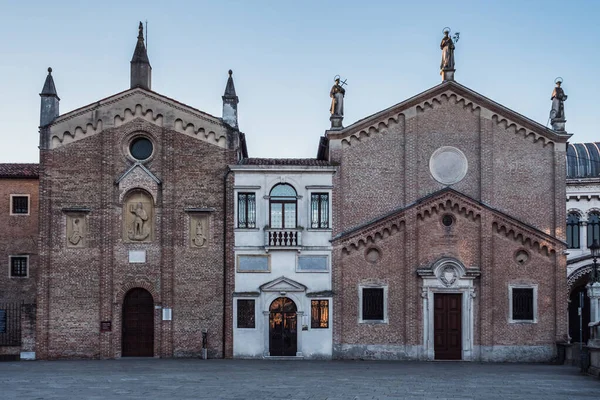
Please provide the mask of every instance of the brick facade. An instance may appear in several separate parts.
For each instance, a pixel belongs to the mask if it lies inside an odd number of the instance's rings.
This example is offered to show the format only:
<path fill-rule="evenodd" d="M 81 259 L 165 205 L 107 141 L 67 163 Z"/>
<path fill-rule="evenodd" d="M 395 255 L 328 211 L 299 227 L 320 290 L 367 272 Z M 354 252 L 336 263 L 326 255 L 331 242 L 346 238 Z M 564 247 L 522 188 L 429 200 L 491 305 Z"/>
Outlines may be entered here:
<path fill-rule="evenodd" d="M 547 361 L 555 355 L 555 342 L 566 339 L 566 299 L 564 241 L 565 152 L 568 135 L 561 135 L 529 120 L 454 82 L 445 82 L 417 96 L 338 131 L 328 131 L 330 161 L 341 164 L 334 178 L 334 217 L 333 286 L 335 294 L 334 356 L 343 358 L 404 359 L 435 359 L 433 302 L 443 293 L 459 293 L 462 300 L 462 360 Z M 435 180 L 430 170 L 430 156 L 444 145 L 461 150 L 469 164 L 465 176 L 457 183 L 445 185 Z M 387 315 L 384 322 L 368 323 L 360 321 L 360 289 L 364 286 L 386 287 Z M 533 322 L 512 322 L 509 297 L 512 286 L 536 288 L 534 303 L 537 313 Z M 443 283 L 446 260 L 457 281 Z M 381 257 L 374 263 L 368 261 L 366 253 L 374 248 Z M 454 219 L 450 227 L 444 226 L 441 219 L 446 214 Z"/>

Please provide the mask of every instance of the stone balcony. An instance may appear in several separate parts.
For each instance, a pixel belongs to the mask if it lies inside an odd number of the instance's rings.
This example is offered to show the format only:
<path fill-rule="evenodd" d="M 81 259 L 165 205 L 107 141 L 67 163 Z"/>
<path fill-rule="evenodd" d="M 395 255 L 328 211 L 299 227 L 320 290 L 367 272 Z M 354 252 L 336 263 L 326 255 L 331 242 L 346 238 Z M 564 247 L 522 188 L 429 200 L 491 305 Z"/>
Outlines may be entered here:
<path fill-rule="evenodd" d="M 302 228 L 290 228 L 282 229 L 264 228 L 265 243 L 265 247 L 267 250 L 272 249 L 300 249 L 302 245 Z"/>

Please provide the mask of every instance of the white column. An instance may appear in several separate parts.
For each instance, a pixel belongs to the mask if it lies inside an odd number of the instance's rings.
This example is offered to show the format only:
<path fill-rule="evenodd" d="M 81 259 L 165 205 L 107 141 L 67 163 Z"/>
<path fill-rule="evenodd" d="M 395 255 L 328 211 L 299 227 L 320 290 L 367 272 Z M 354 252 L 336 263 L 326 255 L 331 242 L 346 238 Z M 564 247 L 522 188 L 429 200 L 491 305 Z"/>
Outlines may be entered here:
<path fill-rule="evenodd" d="M 581 224 L 580 228 L 580 249 L 585 252 L 588 248 L 587 243 L 587 221 L 583 221 L 579 224 Z"/>
<path fill-rule="evenodd" d="M 297 349 L 296 356 L 302 356 L 302 323 L 304 312 L 302 311 L 298 311 L 297 314 L 297 320 L 296 322 L 297 326 L 296 328 L 297 332 Z"/>

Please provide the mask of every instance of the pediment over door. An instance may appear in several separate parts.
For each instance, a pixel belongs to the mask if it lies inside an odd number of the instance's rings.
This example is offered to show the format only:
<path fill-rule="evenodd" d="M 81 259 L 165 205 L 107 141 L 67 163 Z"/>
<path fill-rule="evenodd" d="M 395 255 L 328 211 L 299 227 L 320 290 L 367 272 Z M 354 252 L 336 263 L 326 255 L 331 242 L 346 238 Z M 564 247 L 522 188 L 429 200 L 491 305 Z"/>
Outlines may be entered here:
<path fill-rule="evenodd" d="M 283 276 L 265 284 L 259 287 L 262 292 L 306 292 L 307 287 L 300 283 Z"/>

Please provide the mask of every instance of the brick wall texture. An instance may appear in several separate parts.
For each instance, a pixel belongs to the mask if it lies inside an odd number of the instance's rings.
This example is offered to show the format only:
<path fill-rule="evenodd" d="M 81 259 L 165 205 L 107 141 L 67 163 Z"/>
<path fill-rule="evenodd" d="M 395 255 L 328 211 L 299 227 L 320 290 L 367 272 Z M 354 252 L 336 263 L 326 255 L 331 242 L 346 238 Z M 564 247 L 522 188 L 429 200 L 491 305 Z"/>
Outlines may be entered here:
<path fill-rule="evenodd" d="M 546 138 L 543 127 L 530 125 L 484 98 L 470 95 L 453 83 L 430 95 L 424 95 L 405 105 L 401 104 L 340 131 L 328 131 L 331 161 L 339 163 L 338 173 L 334 176 L 333 215 L 334 220 L 333 285 L 335 294 L 334 353 L 336 357 L 387 358 L 427 358 L 424 347 L 423 280 L 417 273 L 418 269 L 429 268 L 442 258 L 451 258 L 481 273 L 474 281 L 473 314 L 473 359 L 479 359 L 478 349 L 495 349 L 498 360 L 522 359 L 515 352 L 539 346 L 552 350 L 555 342 L 566 339 L 566 300 L 564 243 L 565 145 L 568 136 Z M 432 152 L 443 146 L 452 146 L 461 150 L 469 161 L 466 176 L 449 190 L 431 176 L 429 162 Z M 359 323 L 359 285 L 367 283 L 387 285 L 388 322 L 381 324 Z M 509 284 L 538 285 L 537 323 L 509 323 Z M 377 263 L 368 262 L 365 255 L 369 248 L 379 249 L 381 256 Z M 529 253 L 529 260 L 521 265 L 514 257 L 520 249 Z M 456 221 L 449 229 L 440 222 L 444 214 L 451 214 Z M 539 360 L 549 356 L 547 350 L 544 356 L 532 355 L 530 360 Z M 513 350 L 499 350 L 502 345 Z"/>
<path fill-rule="evenodd" d="M 38 290 L 37 357 L 43 359 L 70 358 L 113 358 L 121 356 L 124 297 L 131 288 L 143 288 L 152 294 L 154 305 L 154 357 L 195 357 L 201 354 L 203 328 L 208 331 L 208 357 L 224 357 L 224 307 L 224 254 L 234 253 L 224 248 L 224 179 L 228 165 L 235 162 L 235 152 L 173 131 L 138 118 L 117 128 L 106 129 L 100 133 L 58 148 L 41 150 L 40 212 L 44 215 L 41 221 L 40 246 L 40 276 Z M 123 205 L 130 190 L 144 190 L 154 201 L 153 241 L 146 243 L 130 243 L 124 239 L 123 219 L 125 212 Z M 134 163 L 128 156 L 127 145 L 134 136 L 140 134 L 147 136 L 154 142 L 154 155 L 143 165 L 162 182 L 158 184 L 139 168 L 120 181 L 115 183 Z M 191 247 L 189 235 L 190 218 L 199 214 L 188 209 L 204 209 L 199 213 L 208 219 L 207 245 L 201 248 Z M 75 215 L 85 220 L 85 246 L 76 248 L 67 246 L 66 223 L 68 215 Z M 146 263 L 130 263 L 128 257 L 130 249 L 146 251 Z M 172 321 L 163 321 L 161 308 L 172 308 Z M 111 321 L 111 331 L 101 331 L 101 321 Z"/>

